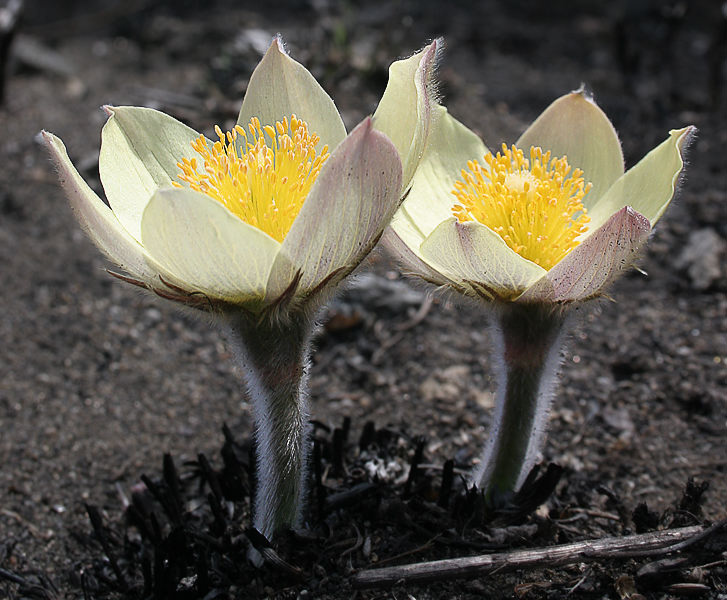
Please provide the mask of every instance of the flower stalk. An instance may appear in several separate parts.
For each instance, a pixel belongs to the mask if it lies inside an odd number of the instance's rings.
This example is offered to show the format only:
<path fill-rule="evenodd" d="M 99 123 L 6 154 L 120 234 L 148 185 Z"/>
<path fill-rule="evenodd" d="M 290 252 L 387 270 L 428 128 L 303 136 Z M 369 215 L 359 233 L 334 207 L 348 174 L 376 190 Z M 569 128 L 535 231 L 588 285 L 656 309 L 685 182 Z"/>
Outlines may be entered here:
<path fill-rule="evenodd" d="M 281 529 L 300 526 L 305 498 L 306 462 L 308 439 L 308 404 L 307 383 L 310 351 L 311 325 L 307 315 L 287 315 L 284 321 L 270 318 L 252 319 L 246 314 L 235 314 L 227 318 L 232 343 L 238 352 L 246 386 L 252 403 L 255 423 L 256 469 L 257 488 L 253 502 L 253 526 L 270 540 Z"/>
<path fill-rule="evenodd" d="M 478 467 L 473 474 L 472 483 L 485 492 L 486 497 L 496 504 L 518 490 L 535 462 L 545 437 L 548 415 L 557 378 L 564 327 L 567 320 L 566 310 L 557 305 L 537 304 L 499 304 L 491 318 L 491 325 L 497 369 L 497 397 L 491 432 Z"/>

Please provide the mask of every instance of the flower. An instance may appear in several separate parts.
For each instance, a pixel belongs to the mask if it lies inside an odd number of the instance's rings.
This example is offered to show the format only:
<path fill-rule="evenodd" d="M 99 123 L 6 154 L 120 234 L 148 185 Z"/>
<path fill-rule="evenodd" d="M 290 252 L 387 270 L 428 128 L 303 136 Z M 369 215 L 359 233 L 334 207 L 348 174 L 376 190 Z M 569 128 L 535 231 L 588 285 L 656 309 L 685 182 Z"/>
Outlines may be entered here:
<path fill-rule="evenodd" d="M 634 262 L 637 252 L 672 199 L 683 164 L 682 153 L 694 128 L 678 129 L 625 174 L 620 142 L 608 118 L 582 90 L 560 97 L 539 116 L 514 145 L 492 154 L 476 135 L 438 106 L 429 140 L 409 194 L 386 233 L 388 244 L 412 273 L 432 282 L 486 302 L 494 347 L 493 362 L 498 386 L 492 427 L 479 462 L 469 479 L 494 507 L 514 501 L 516 491 L 530 479 L 531 470 L 544 443 L 548 415 L 555 388 L 563 335 L 568 323 L 569 306 L 603 294 L 604 288 Z"/>
<path fill-rule="evenodd" d="M 254 314 L 283 307 L 301 308 L 352 271 L 377 242 L 396 208 L 416 166 L 427 136 L 433 98 L 430 83 L 438 42 L 392 66 L 390 82 L 375 118 L 365 118 L 349 135 L 332 100 L 304 67 L 289 57 L 277 36 L 251 77 L 236 126 L 229 133 L 215 127 L 218 140 L 213 142 L 169 116 L 146 107 L 104 107 L 109 117 L 103 129 L 99 168 L 108 206 L 92 191 L 72 164 L 61 140 L 48 132 L 41 132 L 77 217 L 95 244 L 129 276 L 116 276 L 173 300 L 199 308 L 238 308 Z"/>
<path fill-rule="evenodd" d="M 97 246 L 130 276 L 115 275 L 167 298 L 201 309 L 213 310 L 237 351 L 255 420 L 256 488 L 252 514 L 253 526 L 269 539 L 282 528 L 300 525 L 305 496 L 307 455 L 309 451 L 307 380 L 315 312 L 340 280 L 353 270 L 376 244 L 408 188 L 429 134 L 434 102 L 432 79 L 439 40 L 407 59 L 392 63 L 389 82 L 374 117 L 367 117 L 348 135 L 332 100 L 304 67 L 287 56 L 277 36 L 251 77 L 235 128 L 226 132 L 215 126 L 217 141 L 211 141 L 167 115 L 144 107 L 106 107 L 109 118 L 103 129 L 99 168 L 109 207 L 88 186 L 71 163 L 62 141 L 48 132 L 42 132 L 77 217 Z M 248 556 L 257 564 L 263 559 L 255 549 Z"/>
<path fill-rule="evenodd" d="M 429 142 L 408 196 L 385 235 L 389 245 L 411 272 L 429 281 L 487 301 L 557 303 L 581 301 L 602 295 L 604 288 L 633 263 L 638 251 L 673 197 L 683 165 L 682 153 L 695 128 L 691 127 L 671 131 L 668 138 L 625 173 L 619 138 L 605 114 L 582 90 L 558 98 L 536 119 L 512 147 L 505 146 L 494 157 L 474 133 L 449 115 L 444 107 L 438 107 Z"/>

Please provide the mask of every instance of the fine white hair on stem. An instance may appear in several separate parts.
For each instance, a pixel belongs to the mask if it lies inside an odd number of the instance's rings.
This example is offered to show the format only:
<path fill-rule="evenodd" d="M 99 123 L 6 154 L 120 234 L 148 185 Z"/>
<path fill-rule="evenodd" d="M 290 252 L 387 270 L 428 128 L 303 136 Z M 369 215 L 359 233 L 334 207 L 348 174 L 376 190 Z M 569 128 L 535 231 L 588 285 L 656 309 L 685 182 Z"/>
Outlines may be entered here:
<path fill-rule="evenodd" d="M 308 383 L 309 360 L 313 322 L 310 315 L 302 313 L 296 315 L 288 314 L 286 319 L 254 318 L 243 314 L 229 315 L 227 321 L 229 334 L 243 373 L 244 381 L 253 410 L 255 424 L 256 474 L 256 486 L 253 502 L 252 525 L 270 541 L 279 530 L 301 526 L 306 496 L 309 435 Z M 253 552 L 250 557 L 255 561 L 256 556 Z"/>
<path fill-rule="evenodd" d="M 256 469 L 256 491 L 253 508 L 253 526 L 269 540 L 274 533 L 276 505 L 280 500 L 275 497 L 281 484 L 281 469 L 285 467 L 279 460 L 281 437 L 286 440 L 285 453 L 290 461 L 287 466 L 300 465 L 299 475 L 300 481 L 296 502 L 297 510 L 289 525 L 296 527 L 300 527 L 306 494 L 307 454 L 302 446 L 307 437 L 309 415 L 307 386 L 308 364 L 302 365 L 303 373 L 300 379 L 294 405 L 288 402 L 292 400 L 277 396 L 261 378 L 243 342 L 238 347 L 244 371 L 245 382 L 252 405 L 255 425 Z"/>
<path fill-rule="evenodd" d="M 497 384 L 495 410 L 489 435 L 483 451 L 481 461 L 472 474 L 472 483 L 485 491 L 488 496 L 512 493 L 519 489 L 540 454 L 547 429 L 549 413 L 557 382 L 557 377 L 561 361 L 561 349 L 568 319 L 564 312 L 540 306 L 523 307 L 511 305 L 491 315 L 492 356 Z"/>

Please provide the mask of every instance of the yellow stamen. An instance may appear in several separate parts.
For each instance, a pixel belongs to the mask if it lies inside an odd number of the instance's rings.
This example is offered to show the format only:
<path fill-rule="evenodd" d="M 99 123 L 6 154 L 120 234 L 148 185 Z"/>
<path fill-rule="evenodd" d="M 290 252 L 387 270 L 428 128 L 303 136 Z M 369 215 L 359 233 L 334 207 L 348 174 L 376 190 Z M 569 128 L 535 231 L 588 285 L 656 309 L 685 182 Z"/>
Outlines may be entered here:
<path fill-rule="evenodd" d="M 200 166 L 196 158 L 182 160 L 176 164 L 182 172 L 178 177 L 193 189 L 206 194 L 220 202 L 245 222 L 265 232 L 281 243 L 290 229 L 324 163 L 329 156 L 327 145 L 318 154 L 315 148 L 321 138 L 310 132 L 305 122 L 292 115 L 289 121 L 287 117 L 273 125 L 261 125 L 258 118 L 253 117 L 246 129 L 237 124 L 232 131 L 224 132 L 216 125 L 215 130 L 219 140 L 211 144 L 202 134 L 191 144 L 204 163 Z"/>
<path fill-rule="evenodd" d="M 523 151 L 514 145 L 510 148 L 503 144 L 501 153 L 484 155 L 486 167 L 481 167 L 477 160 L 468 161 L 467 168 L 461 171 L 462 180 L 456 181 L 452 192 L 458 202 L 451 210 L 460 222 L 477 220 L 500 235 L 510 248 L 525 258 L 549 270 L 579 243 L 577 238 L 587 231 L 590 219 L 581 201 L 591 188 L 591 183 L 585 183 L 581 169 L 572 170 L 565 156 L 551 159 L 551 152 L 543 153 L 540 147 L 531 147 L 529 160 L 524 157 Z"/>

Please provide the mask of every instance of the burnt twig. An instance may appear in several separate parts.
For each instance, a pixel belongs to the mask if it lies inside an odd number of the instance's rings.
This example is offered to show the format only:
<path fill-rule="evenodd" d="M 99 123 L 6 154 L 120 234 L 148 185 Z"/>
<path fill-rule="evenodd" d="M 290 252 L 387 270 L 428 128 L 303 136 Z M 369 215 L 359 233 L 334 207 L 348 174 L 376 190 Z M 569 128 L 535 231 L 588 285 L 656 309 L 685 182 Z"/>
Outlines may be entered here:
<path fill-rule="evenodd" d="M 587 562 L 602 558 L 627 558 L 636 551 L 640 552 L 639 556 L 653 556 L 665 554 L 682 548 L 682 542 L 702 541 L 707 533 L 711 534 L 727 524 L 723 521 L 717 529 L 713 527 L 706 529 L 700 526 L 686 527 L 636 535 L 595 539 L 549 547 L 411 564 L 363 571 L 353 576 L 352 583 L 355 588 L 374 588 L 414 582 L 420 583 L 480 577 L 491 573 L 518 570 L 526 568 L 549 568 L 577 562 Z"/>
<path fill-rule="evenodd" d="M 128 590 L 128 584 L 118 563 L 114 554 L 111 550 L 111 545 L 103 525 L 102 518 L 98 508 L 92 505 L 86 504 L 85 507 L 95 533 L 107 557 L 120 586 L 123 591 Z"/>

